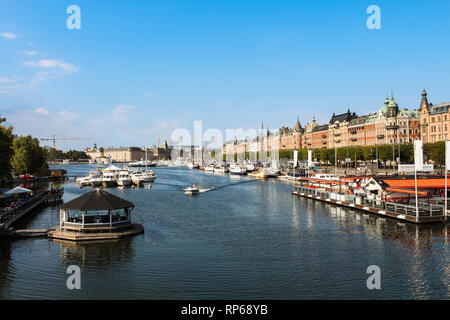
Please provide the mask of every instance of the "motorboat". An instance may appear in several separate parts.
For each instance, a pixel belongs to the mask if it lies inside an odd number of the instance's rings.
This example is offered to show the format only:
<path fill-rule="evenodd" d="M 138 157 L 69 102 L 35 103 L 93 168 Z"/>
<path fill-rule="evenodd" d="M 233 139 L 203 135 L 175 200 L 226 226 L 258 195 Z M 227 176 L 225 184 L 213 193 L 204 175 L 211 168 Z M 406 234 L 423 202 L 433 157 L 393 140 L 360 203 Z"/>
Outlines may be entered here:
<path fill-rule="evenodd" d="M 115 187 L 117 183 L 116 178 L 116 174 L 113 172 L 103 172 L 102 183 L 103 187 L 108 188 Z"/>
<path fill-rule="evenodd" d="M 80 178 L 77 178 L 76 181 L 81 187 L 90 186 L 100 186 L 102 183 L 102 174 L 96 171 L 91 171 L 88 176 Z"/>
<path fill-rule="evenodd" d="M 117 183 L 120 186 L 130 186 L 132 182 L 130 174 L 131 173 L 127 170 L 120 170 L 116 177 Z"/>
<path fill-rule="evenodd" d="M 256 169 L 255 165 L 250 163 L 249 163 L 245 165 L 246 171 L 249 172 L 254 172 Z"/>
<path fill-rule="evenodd" d="M 188 187 L 184 189 L 184 193 L 191 196 L 195 195 L 199 193 L 199 189 L 197 185 L 193 184 L 193 185 Z"/>
<path fill-rule="evenodd" d="M 224 165 L 218 165 L 220 166 L 215 166 L 214 169 L 214 173 L 224 173 L 228 172 L 228 168 Z"/>
<path fill-rule="evenodd" d="M 205 166 L 204 171 L 207 172 L 214 172 L 214 166 L 212 165 L 207 165 L 209 166 Z"/>
<path fill-rule="evenodd" d="M 235 175 L 246 175 L 247 173 L 247 172 L 246 168 L 241 167 L 237 165 L 233 165 L 229 167 L 230 174 Z"/>
<path fill-rule="evenodd" d="M 247 174 L 250 176 L 254 177 L 256 179 L 267 179 L 269 177 L 267 172 L 263 170 L 263 171 L 254 172 Z"/>
<path fill-rule="evenodd" d="M 77 178 L 76 181 L 81 187 L 89 186 L 91 183 L 89 175 L 88 177 Z"/>
<path fill-rule="evenodd" d="M 200 166 L 197 164 L 192 163 L 188 163 L 187 167 L 190 169 L 199 169 Z"/>
<path fill-rule="evenodd" d="M 317 179 L 327 180 L 334 181 L 338 181 L 340 180 L 339 177 L 333 174 L 325 173 L 317 173 L 312 176 L 312 178 Z"/>

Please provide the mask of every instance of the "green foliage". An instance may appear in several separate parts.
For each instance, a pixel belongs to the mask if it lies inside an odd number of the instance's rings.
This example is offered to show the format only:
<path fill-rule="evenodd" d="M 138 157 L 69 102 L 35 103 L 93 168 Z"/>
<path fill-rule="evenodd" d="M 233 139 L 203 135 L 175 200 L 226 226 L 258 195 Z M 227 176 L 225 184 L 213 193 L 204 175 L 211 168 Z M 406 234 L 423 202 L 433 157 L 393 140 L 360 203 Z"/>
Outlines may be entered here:
<path fill-rule="evenodd" d="M 85 160 L 89 159 L 88 155 L 83 151 L 71 150 L 64 152 L 60 150 L 54 149 L 56 148 L 51 148 L 48 152 L 47 159 L 50 160 L 66 160 L 64 159 L 77 161 L 80 160 Z"/>
<path fill-rule="evenodd" d="M 10 180 L 11 178 L 11 170 L 10 159 L 13 152 L 12 148 L 13 134 L 13 127 L 6 127 L 1 125 L 6 119 L 0 117 L 0 181 L 0 185 Z"/>
<path fill-rule="evenodd" d="M 49 175 L 50 173 L 46 160 L 47 156 L 47 152 L 44 148 L 40 147 L 38 139 L 34 138 L 30 136 L 19 136 L 14 139 L 13 146 L 13 151 L 14 153 L 11 159 L 11 165 L 14 171 L 17 175 L 26 174 L 26 173 L 39 176 Z"/>
<path fill-rule="evenodd" d="M 412 143 L 406 143 L 408 144 L 394 145 L 362 146 L 337 148 L 336 151 L 338 161 L 345 161 L 346 158 L 350 158 L 354 163 L 355 159 L 355 150 L 357 159 L 360 160 L 369 161 L 376 160 L 378 153 L 378 160 L 386 164 L 387 161 L 391 161 L 399 156 L 399 147 L 400 149 L 400 159 L 401 163 L 408 164 L 414 163 L 414 147 Z M 425 161 L 430 160 L 440 166 L 445 164 L 445 142 L 430 143 L 424 144 L 424 157 Z M 312 149 L 313 153 L 313 158 L 326 164 L 330 164 L 334 165 L 335 159 L 335 149 Z M 279 155 L 280 159 L 293 159 L 293 150 L 280 150 Z M 298 153 L 298 160 L 303 161 L 307 160 L 308 156 L 308 149 L 297 149 Z"/>

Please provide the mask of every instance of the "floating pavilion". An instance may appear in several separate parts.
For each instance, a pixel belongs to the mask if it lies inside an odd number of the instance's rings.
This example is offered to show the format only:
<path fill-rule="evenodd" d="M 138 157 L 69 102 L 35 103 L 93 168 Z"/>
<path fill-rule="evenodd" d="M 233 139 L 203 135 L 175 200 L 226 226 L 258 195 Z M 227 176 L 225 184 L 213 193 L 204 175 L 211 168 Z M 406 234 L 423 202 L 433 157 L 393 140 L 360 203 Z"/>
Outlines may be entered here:
<path fill-rule="evenodd" d="M 60 225 L 48 232 L 48 237 L 58 239 L 73 241 L 82 241 L 103 240 L 116 239 L 145 232 L 143 226 L 139 224 L 133 224 L 131 220 L 131 213 L 134 208 L 134 204 L 124 199 L 120 198 L 105 191 L 97 188 L 79 197 L 60 206 Z"/>

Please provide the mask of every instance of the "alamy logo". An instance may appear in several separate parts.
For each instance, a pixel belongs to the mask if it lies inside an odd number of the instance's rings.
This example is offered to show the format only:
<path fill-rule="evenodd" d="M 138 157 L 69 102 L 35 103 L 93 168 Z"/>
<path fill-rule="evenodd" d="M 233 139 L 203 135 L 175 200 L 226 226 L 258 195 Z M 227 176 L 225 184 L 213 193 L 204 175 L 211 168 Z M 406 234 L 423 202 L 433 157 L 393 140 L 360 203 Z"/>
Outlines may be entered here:
<path fill-rule="evenodd" d="M 375 289 L 380 290 L 381 288 L 381 270 L 379 266 L 375 265 L 370 265 L 367 269 L 367 274 L 371 274 L 370 275 L 367 280 L 366 284 L 368 289 L 371 290 Z"/>
<path fill-rule="evenodd" d="M 371 15 L 367 18 L 366 24 L 368 29 L 372 30 L 377 29 L 381 29 L 381 11 L 379 6 L 375 5 L 370 5 L 367 9 L 366 13 Z"/>
<path fill-rule="evenodd" d="M 70 290 L 77 289 L 77 290 L 81 289 L 81 271 L 79 266 L 75 265 L 70 265 L 67 269 L 66 273 L 70 275 L 67 280 L 66 284 L 68 289 Z"/>
<path fill-rule="evenodd" d="M 67 8 L 66 13 L 71 15 L 66 19 L 66 25 L 69 30 L 71 30 L 75 29 L 80 30 L 81 28 L 81 10 L 79 6 L 75 5 L 71 5 Z"/>

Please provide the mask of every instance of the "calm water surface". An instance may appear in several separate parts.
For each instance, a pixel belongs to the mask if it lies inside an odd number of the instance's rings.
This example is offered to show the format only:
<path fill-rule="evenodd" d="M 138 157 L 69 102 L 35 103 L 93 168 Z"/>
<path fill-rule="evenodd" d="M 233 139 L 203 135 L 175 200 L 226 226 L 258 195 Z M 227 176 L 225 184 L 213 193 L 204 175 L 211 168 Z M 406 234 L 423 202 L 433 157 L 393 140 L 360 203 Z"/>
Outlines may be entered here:
<path fill-rule="evenodd" d="M 145 234 L 116 241 L 77 245 L 40 239 L 13 241 L 0 240 L 0 299 L 308 299 L 450 299 L 449 235 L 447 226 L 420 227 L 366 215 L 291 195 L 292 186 L 274 181 L 254 181 L 249 178 L 210 174 L 183 168 L 153 168 L 158 178 L 152 189 L 109 189 L 108 191 L 135 203 L 133 220 L 145 226 Z M 50 207 L 36 215 L 21 227 L 28 228 L 48 228 L 59 224 L 58 207 Z M 382 275 L 381 290 L 368 290 L 366 285 L 368 265 L 379 265 Z M 79 265 L 82 273 L 81 290 L 68 290 L 66 268 L 71 265 Z M 184 195 L 180 188 L 195 183 L 214 190 L 192 198 Z M 65 184 L 64 200 L 68 201 L 90 190 L 70 182 Z M 94 166 L 81 165 L 77 166 L 63 166 L 72 174 L 87 174 Z"/>

